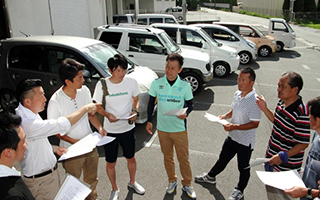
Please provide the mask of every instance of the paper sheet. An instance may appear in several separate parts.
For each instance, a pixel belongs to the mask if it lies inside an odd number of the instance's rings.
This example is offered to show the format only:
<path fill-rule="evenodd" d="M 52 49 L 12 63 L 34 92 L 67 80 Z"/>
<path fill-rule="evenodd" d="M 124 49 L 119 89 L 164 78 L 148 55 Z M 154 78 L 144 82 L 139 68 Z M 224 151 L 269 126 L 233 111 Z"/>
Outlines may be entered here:
<path fill-rule="evenodd" d="M 100 140 L 96 145 L 97 146 L 101 146 L 108 143 L 112 142 L 115 138 L 115 137 L 106 136 L 102 137 L 101 136 L 98 132 L 94 132 L 93 134 L 94 136 L 97 135 Z"/>
<path fill-rule="evenodd" d="M 272 172 L 256 171 L 256 172 L 261 181 L 266 185 L 268 185 L 282 190 L 289 189 L 295 186 L 299 186 L 306 187 L 297 171 L 295 170 L 296 171 L 291 170 L 291 171 L 276 172 Z"/>
<path fill-rule="evenodd" d="M 69 174 L 68 174 L 65 179 L 58 192 L 54 200 L 83 200 L 90 194 L 91 190 L 88 186 L 83 183 L 76 178 Z"/>
<path fill-rule="evenodd" d="M 271 159 L 269 158 L 257 158 L 254 162 L 250 164 L 251 165 L 245 168 L 245 169 L 259 165 L 263 164 L 264 163 L 269 161 Z"/>
<path fill-rule="evenodd" d="M 95 148 L 97 144 L 100 140 L 98 136 L 90 134 L 88 135 L 77 142 L 71 146 L 67 149 L 67 153 L 63 154 L 59 159 L 59 161 L 82 155 L 90 152 Z"/>
<path fill-rule="evenodd" d="M 229 124 L 229 123 L 228 121 L 223 119 L 218 119 L 220 118 L 216 116 L 208 113 L 206 112 L 204 116 L 206 118 L 210 121 L 219 123 L 223 125 Z"/>
<path fill-rule="evenodd" d="M 167 115 L 178 116 L 184 114 L 186 112 L 187 108 L 183 108 L 183 109 L 170 110 L 163 113 L 163 115 Z"/>
<path fill-rule="evenodd" d="M 120 117 L 117 118 L 119 119 L 129 119 L 137 115 L 137 113 L 135 113 L 131 115 L 130 114 Z"/>

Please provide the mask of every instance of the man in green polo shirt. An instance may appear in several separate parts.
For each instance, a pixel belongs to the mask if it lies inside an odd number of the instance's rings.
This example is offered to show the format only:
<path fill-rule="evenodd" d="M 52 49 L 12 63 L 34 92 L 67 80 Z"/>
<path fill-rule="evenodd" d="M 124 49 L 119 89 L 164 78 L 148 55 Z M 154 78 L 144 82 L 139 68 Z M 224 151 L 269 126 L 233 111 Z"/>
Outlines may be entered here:
<path fill-rule="evenodd" d="M 166 192 L 171 195 L 175 190 L 177 185 L 177 176 L 175 172 L 174 149 L 175 148 L 180 167 L 180 171 L 182 176 L 182 189 L 186 192 L 188 196 L 194 199 L 196 198 L 196 194 L 191 186 L 192 174 L 189 160 L 188 139 L 186 124 L 186 118 L 193 108 L 193 96 L 190 84 L 180 78 L 178 74 L 182 71 L 183 57 L 177 53 L 169 54 L 166 59 L 165 76 L 154 81 L 151 86 L 149 91 L 148 116 L 148 121 L 146 127 L 147 133 L 152 134 L 152 114 L 156 97 L 158 101 L 157 114 L 157 130 L 161 147 L 161 150 L 164 156 L 164 163 L 168 178 L 169 183 Z M 183 111 L 181 110 L 186 106 L 187 110 L 181 114 L 179 112 L 175 114 L 164 114 L 165 112 L 177 110 Z"/>

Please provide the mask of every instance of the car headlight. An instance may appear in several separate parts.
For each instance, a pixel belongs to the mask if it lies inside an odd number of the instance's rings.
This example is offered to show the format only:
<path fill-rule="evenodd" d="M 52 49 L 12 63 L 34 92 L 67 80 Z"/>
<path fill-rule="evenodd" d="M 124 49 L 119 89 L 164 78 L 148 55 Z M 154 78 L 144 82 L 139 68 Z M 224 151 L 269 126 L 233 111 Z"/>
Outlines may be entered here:
<path fill-rule="evenodd" d="M 229 54 L 229 57 L 237 57 L 237 53 L 235 52 L 229 52 L 228 56 Z"/>
<path fill-rule="evenodd" d="M 141 93 L 148 93 L 149 89 L 148 91 L 148 88 L 141 84 L 139 84 L 139 86 Z"/>
<path fill-rule="evenodd" d="M 276 44 L 276 41 L 274 40 L 273 39 L 272 44 Z"/>

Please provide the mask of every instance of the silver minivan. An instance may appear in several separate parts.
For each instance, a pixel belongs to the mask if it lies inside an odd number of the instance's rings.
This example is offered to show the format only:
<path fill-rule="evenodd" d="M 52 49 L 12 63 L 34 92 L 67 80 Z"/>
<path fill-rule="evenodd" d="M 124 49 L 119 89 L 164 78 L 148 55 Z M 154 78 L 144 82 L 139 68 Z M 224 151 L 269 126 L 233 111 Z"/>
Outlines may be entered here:
<path fill-rule="evenodd" d="M 228 28 L 220 25 L 208 24 L 194 24 L 191 26 L 196 26 L 201 28 L 207 32 L 209 36 L 213 38 L 220 43 L 227 46 L 231 47 L 235 49 L 240 57 L 240 63 L 242 64 L 246 64 L 250 62 L 252 60 L 256 60 L 257 56 L 257 49 L 256 44 L 251 41 L 244 38 L 240 35 L 234 32 Z"/>

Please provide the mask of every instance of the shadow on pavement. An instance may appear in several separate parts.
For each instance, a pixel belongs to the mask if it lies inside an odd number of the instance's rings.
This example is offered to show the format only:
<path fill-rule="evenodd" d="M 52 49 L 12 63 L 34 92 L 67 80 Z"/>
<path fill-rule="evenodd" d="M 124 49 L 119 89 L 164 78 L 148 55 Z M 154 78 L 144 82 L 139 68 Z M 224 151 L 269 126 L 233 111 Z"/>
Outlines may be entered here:
<path fill-rule="evenodd" d="M 216 188 L 216 184 L 202 183 L 194 182 L 197 184 L 201 185 L 202 187 L 207 189 L 210 193 L 211 194 L 213 195 L 216 200 L 225 200 L 225 199 L 221 192 Z"/>

